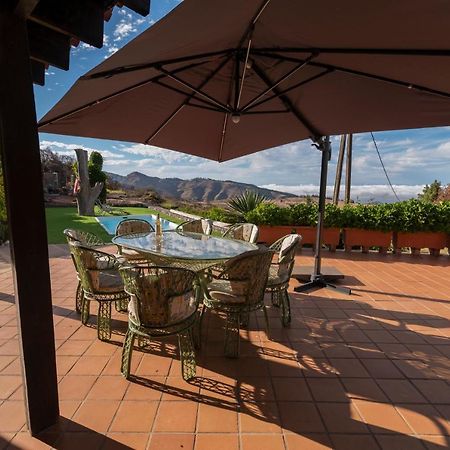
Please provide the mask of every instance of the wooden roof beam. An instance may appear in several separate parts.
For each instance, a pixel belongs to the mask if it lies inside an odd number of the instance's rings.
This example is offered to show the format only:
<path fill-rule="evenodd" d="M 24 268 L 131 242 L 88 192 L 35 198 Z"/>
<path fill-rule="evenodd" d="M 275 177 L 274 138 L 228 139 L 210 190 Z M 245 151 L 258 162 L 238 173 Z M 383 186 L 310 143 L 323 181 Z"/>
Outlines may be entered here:
<path fill-rule="evenodd" d="M 104 2 L 100 0 L 79 0 L 75 1 L 47 0 L 40 0 L 30 16 L 30 20 L 50 28 L 61 33 L 74 37 L 95 47 L 101 48 L 103 44 L 104 16 Z"/>
<path fill-rule="evenodd" d="M 33 83 L 42 86 L 46 85 L 45 84 L 45 72 L 46 68 L 45 64 L 42 63 L 38 61 L 31 59 L 31 68 Z"/>
<path fill-rule="evenodd" d="M 118 2 L 118 5 L 121 5 L 125 6 L 130 9 L 143 16 L 147 16 L 149 14 L 150 10 L 150 0 L 122 0 Z"/>
<path fill-rule="evenodd" d="M 57 67 L 64 70 L 69 70 L 70 54 L 70 37 L 66 35 L 36 23 L 32 22 L 28 22 L 27 26 L 29 43 L 30 55 L 31 58 L 37 61 Z"/>

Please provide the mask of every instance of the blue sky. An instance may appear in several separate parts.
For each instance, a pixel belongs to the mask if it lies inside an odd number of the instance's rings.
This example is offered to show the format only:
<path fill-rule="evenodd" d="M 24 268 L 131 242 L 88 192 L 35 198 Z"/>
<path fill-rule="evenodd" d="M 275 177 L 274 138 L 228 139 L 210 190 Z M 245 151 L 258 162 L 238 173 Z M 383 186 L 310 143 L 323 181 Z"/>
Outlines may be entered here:
<path fill-rule="evenodd" d="M 300 194 L 309 194 L 318 192 L 318 175 L 320 167 L 320 155 L 307 140 L 268 150 L 221 164 L 176 152 L 139 144 L 54 135 L 42 133 L 40 137 L 41 144 L 61 153 L 74 155 L 73 149 L 79 147 L 98 150 L 105 156 L 105 170 L 125 175 L 133 171 L 139 171 L 152 176 L 185 178 L 204 177 L 219 179 L 230 179 Z M 407 198 L 415 195 L 422 190 L 423 185 L 438 179 L 444 184 L 450 183 L 450 125 L 449 127 L 374 133 L 377 143 L 392 182 L 400 197 Z M 150 15 L 144 18 L 125 8 L 116 8 L 110 21 L 105 24 L 104 45 L 102 49 L 96 49 L 82 43 L 76 48 L 72 48 L 70 70 L 66 72 L 52 67 L 47 70 L 45 87 L 35 86 L 36 107 L 38 118 L 42 117 L 67 91 L 77 78 L 115 52 L 130 40 L 153 24 L 179 4 L 179 0 L 152 0 Z M 361 200 L 392 200 L 393 196 L 388 185 L 369 134 L 354 135 L 354 151 L 352 178 L 352 197 Z M 333 153 L 329 171 L 328 185 L 333 185 L 339 137 L 333 137 Z"/>

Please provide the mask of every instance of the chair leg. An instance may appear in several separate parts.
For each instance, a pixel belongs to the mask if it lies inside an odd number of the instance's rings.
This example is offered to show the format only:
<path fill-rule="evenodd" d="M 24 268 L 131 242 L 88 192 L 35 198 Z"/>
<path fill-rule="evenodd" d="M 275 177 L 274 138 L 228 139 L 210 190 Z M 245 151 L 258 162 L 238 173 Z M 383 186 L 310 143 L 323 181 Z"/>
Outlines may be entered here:
<path fill-rule="evenodd" d="M 128 330 L 125 336 L 122 352 L 121 368 L 121 372 L 124 377 L 128 379 L 130 374 L 130 370 L 132 355 L 133 347 L 135 336 L 132 331 Z"/>
<path fill-rule="evenodd" d="M 75 301 L 76 312 L 81 314 L 82 310 L 84 294 L 82 287 L 80 282 L 78 282 L 76 293 L 76 303 Z"/>
<path fill-rule="evenodd" d="M 247 328 L 249 324 L 250 320 L 250 313 L 248 310 L 240 315 L 240 326 L 244 328 Z"/>
<path fill-rule="evenodd" d="M 227 313 L 226 329 L 225 342 L 225 355 L 229 357 L 237 358 L 239 356 L 240 336 L 239 338 L 240 324 L 240 313 Z"/>
<path fill-rule="evenodd" d="M 189 380 L 196 376 L 196 363 L 194 345 L 192 333 L 192 329 L 181 332 L 178 334 L 180 354 L 181 365 L 182 375 L 184 380 Z"/>
<path fill-rule="evenodd" d="M 280 305 L 280 300 L 279 291 L 275 290 L 272 290 L 271 293 L 271 302 L 272 306 L 277 307 L 281 306 Z"/>
<path fill-rule="evenodd" d="M 90 300 L 83 294 L 82 304 L 81 311 L 81 321 L 84 326 L 88 323 L 90 315 Z"/>
<path fill-rule="evenodd" d="M 98 338 L 103 341 L 110 340 L 111 336 L 111 301 L 99 301 L 98 315 L 97 320 L 97 326 Z"/>
<path fill-rule="evenodd" d="M 282 323 L 283 327 L 288 327 L 291 321 L 290 299 L 290 298 L 286 288 L 285 288 L 280 292 L 282 312 L 281 310 L 282 315 L 281 320 L 282 318 Z"/>
<path fill-rule="evenodd" d="M 128 309 L 129 297 L 123 299 L 115 301 L 115 308 L 117 312 L 127 312 Z"/>
<path fill-rule="evenodd" d="M 199 350 L 201 348 L 202 332 L 202 326 L 203 318 L 206 308 L 203 304 L 201 304 L 197 313 L 197 318 L 192 329 L 193 340 L 195 348 L 195 349 Z"/>
<path fill-rule="evenodd" d="M 267 308 L 264 304 L 262 308 L 263 309 L 265 321 L 266 329 L 267 338 L 270 339 L 270 325 L 267 310 Z"/>

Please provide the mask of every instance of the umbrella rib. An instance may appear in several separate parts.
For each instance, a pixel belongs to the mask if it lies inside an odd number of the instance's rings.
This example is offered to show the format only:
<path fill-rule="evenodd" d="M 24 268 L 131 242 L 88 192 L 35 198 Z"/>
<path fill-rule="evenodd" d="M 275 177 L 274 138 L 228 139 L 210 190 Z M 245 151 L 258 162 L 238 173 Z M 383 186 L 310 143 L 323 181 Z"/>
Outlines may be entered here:
<path fill-rule="evenodd" d="M 318 79 L 328 74 L 333 72 L 333 70 L 331 69 L 326 69 L 318 74 L 317 74 L 297 83 L 294 85 L 280 92 L 283 95 L 302 86 Z M 275 94 L 272 95 L 258 102 L 252 106 L 252 110 L 272 100 L 277 97 L 279 97 Z M 249 114 L 248 110 L 246 114 Z"/>
<path fill-rule="evenodd" d="M 263 12 L 270 2 L 272 0 L 263 0 L 263 1 L 257 10 L 250 23 L 240 40 L 237 46 L 237 48 L 241 48 L 244 42 L 248 36 L 253 30 L 256 23 Z"/>
<path fill-rule="evenodd" d="M 169 116 L 143 143 L 148 144 L 184 107 L 188 104 L 190 100 L 194 98 L 198 90 L 193 90 L 190 94 L 185 93 L 177 89 L 159 82 L 159 84 L 165 87 L 176 91 L 188 96 Z M 200 83 L 198 89 L 202 88 L 225 66 L 232 56 L 232 52 Z M 211 105 L 211 103 L 201 98 L 196 98 L 194 99 Z M 223 111 L 222 107 L 220 110 Z"/>
<path fill-rule="evenodd" d="M 128 66 L 123 66 L 89 75 L 82 76 L 81 79 L 92 79 L 104 77 L 108 77 L 122 74 L 146 69 L 155 67 L 190 61 L 202 58 L 207 58 L 215 56 L 219 56 L 230 52 L 234 49 L 227 49 L 219 51 L 211 52 L 189 56 L 157 61 L 158 62 L 153 62 Z"/>
<path fill-rule="evenodd" d="M 73 115 L 79 112 L 113 98 L 153 82 L 158 82 L 158 80 L 165 77 L 164 75 L 157 75 L 157 76 L 144 80 L 135 84 L 119 90 L 98 99 L 94 100 L 74 109 L 59 115 L 52 119 L 44 121 L 38 123 L 39 129 Z M 206 60 L 202 62 L 192 63 L 186 66 L 177 69 L 177 71 L 182 71 L 205 64 Z"/>
<path fill-rule="evenodd" d="M 254 105 L 257 102 L 270 92 L 275 88 L 288 79 L 298 71 L 308 65 L 313 58 L 318 55 L 313 53 L 307 58 L 276 81 L 264 91 L 260 94 L 255 97 L 251 100 L 242 108 L 242 112 L 244 112 Z"/>
<path fill-rule="evenodd" d="M 295 116 L 299 121 L 311 134 L 311 139 L 316 141 L 321 135 L 304 116 L 296 107 L 290 99 L 279 91 L 275 86 L 272 90 L 277 96 L 285 105 Z M 262 69 L 254 62 L 253 67 L 254 71 L 258 76 L 268 87 L 272 86 L 272 82 Z"/>
<path fill-rule="evenodd" d="M 327 48 L 305 47 L 268 47 L 266 48 L 257 48 L 252 51 L 262 54 L 267 52 L 292 53 L 307 53 L 316 52 L 320 54 L 361 54 L 393 56 L 450 56 L 450 49 L 420 49 L 378 48 Z"/>
<path fill-rule="evenodd" d="M 310 65 L 316 67 L 333 71 L 337 71 L 372 79 L 400 86 L 425 92 L 439 96 L 442 96 L 446 98 L 450 98 L 450 92 L 441 91 L 424 86 L 379 75 L 372 74 L 365 72 L 334 65 L 316 62 L 311 62 Z M 265 56 L 284 61 L 301 62 L 297 58 L 287 57 L 283 55 L 271 54 L 265 54 Z"/>
<path fill-rule="evenodd" d="M 231 113 L 230 108 L 208 94 L 202 91 L 198 88 L 176 76 L 173 72 L 168 71 L 161 67 L 154 67 L 159 71 L 175 81 L 193 91 L 193 93 L 204 97 L 210 101 L 210 102 L 215 104 L 225 110 Z"/>

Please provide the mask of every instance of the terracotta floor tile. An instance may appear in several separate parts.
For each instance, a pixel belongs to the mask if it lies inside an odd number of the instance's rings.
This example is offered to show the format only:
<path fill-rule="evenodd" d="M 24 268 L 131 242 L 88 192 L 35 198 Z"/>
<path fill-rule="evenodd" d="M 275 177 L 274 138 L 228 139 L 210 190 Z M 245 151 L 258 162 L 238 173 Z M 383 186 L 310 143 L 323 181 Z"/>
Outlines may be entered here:
<path fill-rule="evenodd" d="M 306 384 L 306 380 L 299 378 L 274 378 L 272 380 L 275 393 L 275 396 L 278 401 L 311 401 L 311 395 L 308 389 L 308 385 Z"/>
<path fill-rule="evenodd" d="M 150 433 L 152 428 L 158 405 L 156 402 L 140 401 L 122 401 L 109 428 L 109 432 L 139 432 Z"/>
<path fill-rule="evenodd" d="M 318 403 L 317 406 L 327 429 L 329 432 L 342 433 L 368 433 L 369 431 L 359 413 L 352 403 Z"/>
<path fill-rule="evenodd" d="M 60 436 L 60 437 L 56 442 L 55 448 L 59 450 L 78 450 L 83 449 L 96 450 L 100 450 L 100 449 L 105 441 L 105 436 L 101 434 L 92 432 L 66 432 Z"/>
<path fill-rule="evenodd" d="M 234 433 L 238 432 L 238 414 L 236 408 L 229 409 L 219 405 L 218 406 L 205 404 L 200 403 L 198 411 L 197 426 L 197 432 L 201 433 L 206 432 L 222 433 L 227 432 Z"/>
<path fill-rule="evenodd" d="M 241 400 L 246 401 L 275 401 L 275 395 L 273 387 L 271 378 L 255 377 L 251 378 L 249 377 L 244 381 L 239 384 L 239 393 Z"/>
<path fill-rule="evenodd" d="M 194 448 L 195 435 L 193 434 L 180 433 L 174 434 L 158 433 L 154 433 L 150 438 L 150 442 L 147 450 L 173 450 L 177 449 L 184 450 L 193 450 Z"/>
<path fill-rule="evenodd" d="M 279 408 L 281 419 L 282 428 L 288 432 L 321 432 L 325 431 L 322 421 L 314 403 L 298 402 L 279 402 Z"/>
<path fill-rule="evenodd" d="M 418 434 L 429 435 L 427 434 L 436 435 L 448 435 L 450 431 L 450 423 L 440 416 L 439 412 L 431 405 L 423 404 L 418 404 L 416 405 L 397 405 L 396 407 L 397 411 L 401 414 L 412 429 Z"/>
<path fill-rule="evenodd" d="M 448 436 L 433 436 L 430 435 L 426 436 L 421 436 L 422 442 L 426 449 L 431 450 L 441 450 L 445 448 L 449 448 L 450 446 L 450 440 Z"/>
<path fill-rule="evenodd" d="M 370 379 L 345 378 L 341 378 L 341 380 L 347 393 L 350 398 L 383 402 L 387 402 L 389 400 L 374 380 Z"/>
<path fill-rule="evenodd" d="M 395 365 L 388 359 L 369 359 L 365 360 L 360 360 L 373 378 L 400 379 L 404 378 L 403 374 L 399 371 Z"/>
<path fill-rule="evenodd" d="M 88 349 L 91 344 L 91 341 L 81 340 L 75 340 L 69 339 L 64 342 L 57 350 L 57 355 L 76 356 L 81 356 Z"/>
<path fill-rule="evenodd" d="M 200 384 L 194 384 L 195 380 L 191 383 L 188 382 L 181 377 L 167 377 L 165 380 L 165 384 L 163 388 L 162 401 L 171 400 L 176 400 L 195 399 L 199 398 L 200 388 Z M 208 395 L 208 392 L 205 391 L 204 395 Z"/>
<path fill-rule="evenodd" d="M 357 378 L 370 377 L 367 371 L 358 359 L 344 359 L 330 358 L 330 363 L 340 377 L 355 377 Z"/>
<path fill-rule="evenodd" d="M 109 360 L 109 358 L 105 356 L 81 356 L 75 364 L 70 371 L 70 375 L 98 375 L 102 372 Z"/>
<path fill-rule="evenodd" d="M 419 438 L 414 436 L 400 435 L 376 435 L 376 438 L 382 450 L 397 450 L 401 449 L 416 450 L 424 450 L 424 445 Z"/>
<path fill-rule="evenodd" d="M 204 434 L 197 434 L 195 441 L 195 445 L 194 450 L 239 450 L 239 435 L 227 433 L 227 434 L 206 433 Z"/>
<path fill-rule="evenodd" d="M 37 437 L 32 437 L 28 431 L 17 433 L 11 441 L 11 449 L 32 450 L 49 450 L 53 448 L 53 446 L 45 442 Z"/>
<path fill-rule="evenodd" d="M 106 432 L 119 406 L 120 401 L 102 400 L 86 400 L 78 409 L 74 415 L 71 423 L 68 428 L 69 431 L 83 431 L 84 428 L 98 432 Z"/>
<path fill-rule="evenodd" d="M 391 404 L 377 403 L 361 400 L 354 400 L 354 403 L 362 417 L 372 431 L 376 433 L 400 433 L 407 434 L 412 432 L 412 430 L 407 424 L 403 418 Z"/>
<path fill-rule="evenodd" d="M 382 389 L 393 403 L 426 403 L 425 399 L 409 380 L 376 380 Z"/>
<path fill-rule="evenodd" d="M 121 353 L 121 347 L 117 348 L 118 347 L 107 342 L 103 342 L 96 339 L 92 344 L 87 346 L 85 353 L 86 356 L 110 356 L 119 350 Z M 80 342 L 86 342 L 85 340 Z"/>
<path fill-rule="evenodd" d="M 124 396 L 125 392 L 130 385 L 130 382 L 120 375 L 110 376 L 102 375 L 97 379 L 89 393 L 88 392 L 87 398 L 93 400 L 121 400 Z"/>
<path fill-rule="evenodd" d="M 341 402 L 349 402 L 349 398 L 348 398 L 344 389 L 339 379 L 331 378 L 309 378 L 307 381 L 312 393 L 314 400 L 318 401 Z"/>
<path fill-rule="evenodd" d="M 285 433 L 285 439 L 287 450 L 325 450 L 333 448 L 328 436 L 325 434 L 321 434 L 305 433 L 297 434 Z"/>
<path fill-rule="evenodd" d="M 25 406 L 23 401 L 9 401 L 7 400 L 0 404 L 0 432 L 15 432 L 20 430 L 24 426 L 26 421 L 25 412 Z"/>
<path fill-rule="evenodd" d="M 240 417 L 240 429 L 242 433 L 281 433 L 282 431 L 280 424 L 281 422 L 277 404 L 274 402 L 260 402 L 256 403 L 242 403 L 239 415 Z"/>
<path fill-rule="evenodd" d="M 149 440 L 150 435 L 145 433 L 106 433 L 106 439 L 102 450 L 125 450 L 125 448 L 129 448 L 135 450 L 144 450 L 147 448 L 147 444 Z"/>
<path fill-rule="evenodd" d="M 141 384 L 136 382 L 128 381 L 129 385 L 124 397 L 125 400 L 159 401 L 162 396 L 162 389 L 165 384 L 166 377 L 150 377 L 145 379 L 144 384 Z"/>
<path fill-rule="evenodd" d="M 198 404 L 190 401 L 164 401 L 166 402 L 161 402 L 155 422 L 154 427 L 154 432 L 165 432 L 169 433 L 176 432 L 180 432 L 191 433 L 195 431 L 195 426 L 197 418 L 197 414 Z"/>
<path fill-rule="evenodd" d="M 332 434 L 331 439 L 333 443 L 333 448 L 336 450 L 355 450 L 359 449 L 370 450 L 380 450 L 375 440 L 371 435 L 357 434 Z"/>
<path fill-rule="evenodd" d="M 0 355 L 0 374 L 4 368 L 5 368 L 16 359 L 16 357 L 11 355 Z"/>
<path fill-rule="evenodd" d="M 285 448 L 283 439 L 282 435 L 249 435 L 243 434 L 241 437 L 242 446 L 242 450 L 284 450 Z"/>
<path fill-rule="evenodd" d="M 73 367 L 75 365 L 79 358 L 79 356 L 75 356 L 57 355 L 56 362 L 57 360 L 57 372 L 59 376 L 63 376 L 67 374 Z"/>
<path fill-rule="evenodd" d="M 62 418 L 70 419 L 72 418 L 75 412 L 81 404 L 81 400 L 60 400 L 59 403 L 60 414 Z"/>
<path fill-rule="evenodd" d="M 58 386 L 59 396 L 61 400 L 83 400 L 86 396 L 89 391 L 92 387 L 97 378 L 98 377 L 93 376 L 79 375 L 66 375 L 61 381 Z"/>
<path fill-rule="evenodd" d="M 422 362 L 417 360 L 395 360 L 394 363 L 397 367 L 407 378 L 424 379 L 438 379 L 439 377 L 429 366 Z"/>
<path fill-rule="evenodd" d="M 172 361 L 171 357 L 148 354 L 144 354 L 142 358 L 141 362 L 138 368 L 135 373 L 140 376 L 166 376 L 169 374 L 170 366 Z M 133 359 L 135 355 L 134 353 L 138 353 L 133 351 Z"/>
<path fill-rule="evenodd" d="M 436 404 L 450 404 L 450 387 L 445 381 L 441 380 L 412 380 L 413 383 L 426 398 L 430 402 Z"/>
<path fill-rule="evenodd" d="M 13 392 L 17 390 L 22 383 L 22 377 L 15 375 L 0 375 L 0 401 L 3 400 L 8 399 Z"/>

